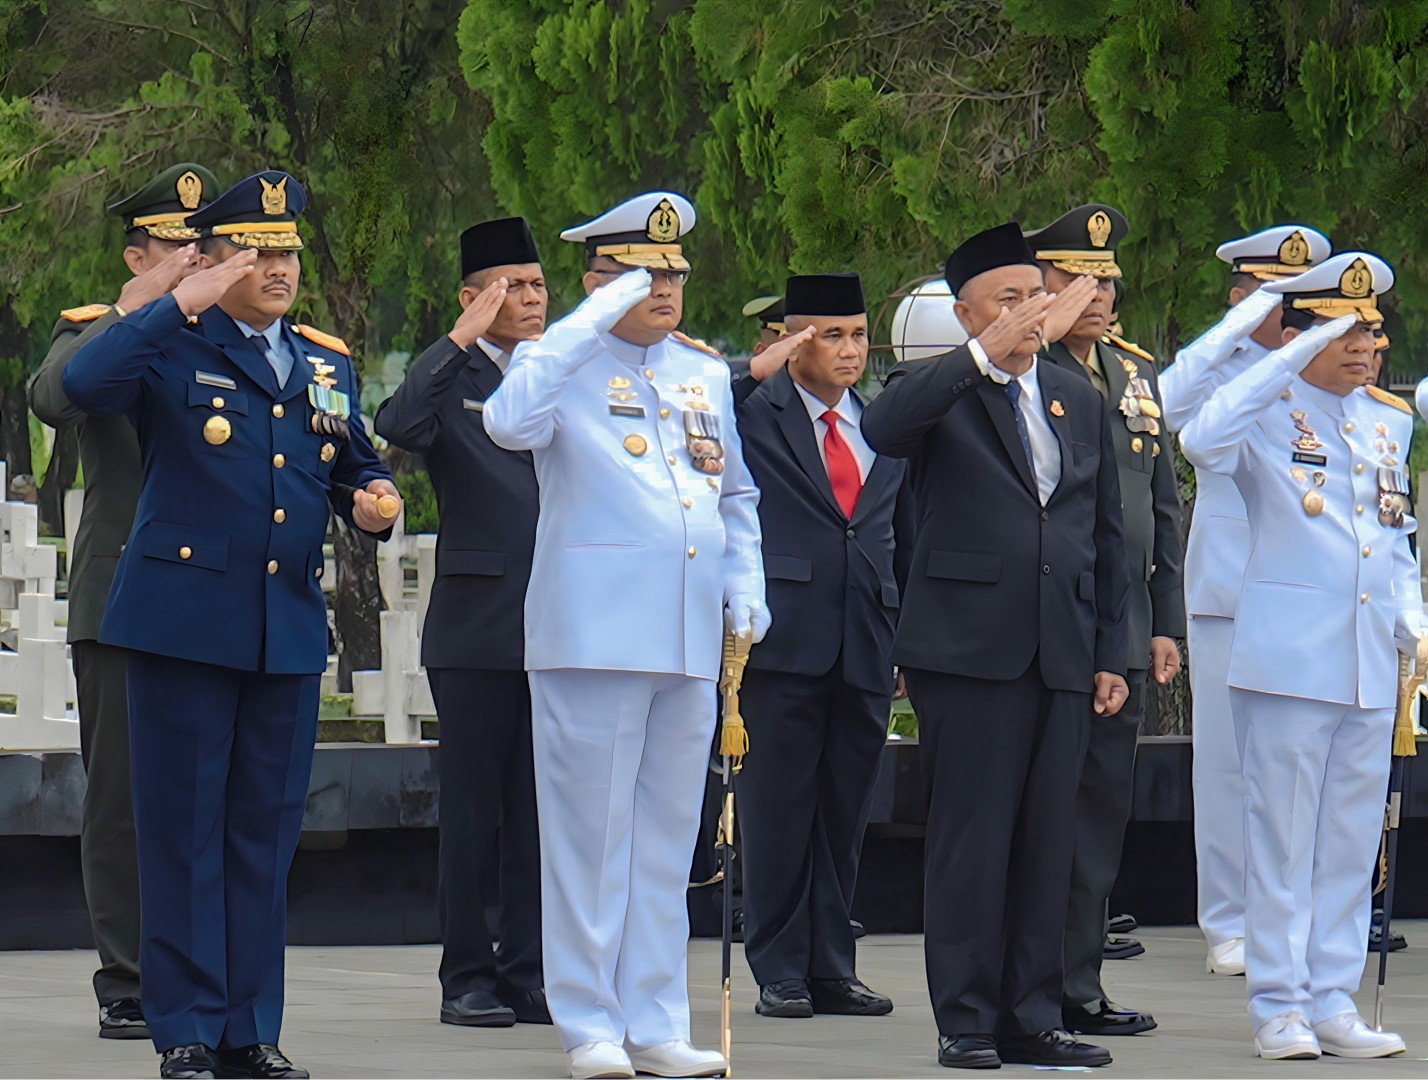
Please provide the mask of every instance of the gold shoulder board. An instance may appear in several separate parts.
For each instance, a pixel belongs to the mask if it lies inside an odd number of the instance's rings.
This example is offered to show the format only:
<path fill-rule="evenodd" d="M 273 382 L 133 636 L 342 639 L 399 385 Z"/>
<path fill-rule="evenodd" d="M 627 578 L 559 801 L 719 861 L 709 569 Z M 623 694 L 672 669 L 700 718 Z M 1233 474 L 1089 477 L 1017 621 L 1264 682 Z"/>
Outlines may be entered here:
<path fill-rule="evenodd" d="M 673 331 L 671 336 L 682 343 L 718 358 L 723 358 L 722 354 L 706 342 L 691 337 L 679 331 Z"/>
<path fill-rule="evenodd" d="M 1371 396 L 1382 403 L 1411 415 L 1415 411 L 1408 403 L 1395 395 L 1376 386 L 1365 387 Z"/>
<path fill-rule="evenodd" d="M 1115 334 L 1106 333 L 1102 340 L 1106 343 L 1131 353 L 1155 364 L 1155 359 L 1153 355 L 1136 344 L 1127 341 Z"/>
<path fill-rule="evenodd" d="M 350 350 L 346 343 L 341 338 L 328 334 L 306 324 L 296 324 L 293 328 L 299 334 L 309 340 L 346 356 L 350 356 Z"/>
<path fill-rule="evenodd" d="M 111 309 L 110 305 L 98 304 L 91 304 L 85 306 L 64 310 L 60 313 L 62 318 L 77 323 L 92 321 L 99 318 L 108 313 Z"/>

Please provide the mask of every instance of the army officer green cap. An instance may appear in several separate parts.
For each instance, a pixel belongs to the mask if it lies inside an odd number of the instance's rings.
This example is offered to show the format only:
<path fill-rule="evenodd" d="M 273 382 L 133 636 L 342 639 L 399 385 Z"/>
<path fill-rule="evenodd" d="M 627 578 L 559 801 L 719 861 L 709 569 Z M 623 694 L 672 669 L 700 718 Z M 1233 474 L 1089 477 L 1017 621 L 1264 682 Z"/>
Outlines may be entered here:
<path fill-rule="evenodd" d="M 199 238 L 198 230 L 186 225 L 185 218 L 204 206 L 218 194 L 219 185 L 213 173 L 200 164 L 184 162 L 163 170 L 140 189 L 109 206 L 109 212 L 122 216 L 125 230 L 142 229 L 152 238 L 169 241 L 188 241 Z"/>

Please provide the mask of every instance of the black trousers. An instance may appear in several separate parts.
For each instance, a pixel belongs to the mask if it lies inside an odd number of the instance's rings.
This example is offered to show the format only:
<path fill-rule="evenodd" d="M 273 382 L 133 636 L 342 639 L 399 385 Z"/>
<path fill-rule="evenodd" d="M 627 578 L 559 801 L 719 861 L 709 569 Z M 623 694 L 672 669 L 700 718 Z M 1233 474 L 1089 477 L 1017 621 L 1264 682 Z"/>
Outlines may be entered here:
<path fill-rule="evenodd" d="M 855 943 L 849 920 L 866 820 L 889 721 L 892 681 L 885 692 L 870 692 L 845 684 L 837 664 L 829 675 L 815 677 L 749 669 L 745 674 L 739 699 L 750 728 L 751 751 L 736 782 L 736 807 L 740 824 L 746 957 L 759 985 L 794 979 L 843 979 L 855 976 Z"/>
<path fill-rule="evenodd" d="M 1091 708 L 1090 694 L 1050 690 L 1043 685 L 1036 659 L 1017 680 L 991 681 L 922 670 L 905 671 L 908 690 L 919 719 L 921 768 L 928 805 L 925 862 L 925 949 L 929 987 L 939 1032 L 946 1037 L 978 1033 L 1003 1038 L 1060 1028 L 1064 930 L 1071 870 L 1076 795 Z"/>
<path fill-rule="evenodd" d="M 542 986 L 540 919 L 540 862 L 533 761 L 529 683 L 525 672 L 464 669 L 427 669 L 441 727 L 438 772 L 440 786 L 438 911 L 443 943 L 439 975 L 444 1000 L 475 992 L 531 991 Z M 489 925 L 485 911 L 494 904 L 500 912 L 496 928 Z"/>
<path fill-rule="evenodd" d="M 1107 902 L 1119 871 L 1125 831 L 1132 807 L 1137 739 L 1145 705 L 1147 671 L 1128 672 L 1129 699 L 1118 714 L 1107 718 L 1090 713 L 1090 733 L 1077 796 L 1075 845 L 1065 942 L 1065 1004 L 1081 1006 L 1105 996 L 1101 983 L 1101 969 L 1108 914 Z"/>
<path fill-rule="evenodd" d="M 129 720 L 126 684 L 126 652 L 93 640 L 72 642 L 71 653 L 76 678 L 82 757 L 87 776 L 81 823 L 81 866 L 92 931 L 101 962 L 92 980 L 99 1004 L 141 996 L 139 966 L 141 905 L 130 775 Z"/>

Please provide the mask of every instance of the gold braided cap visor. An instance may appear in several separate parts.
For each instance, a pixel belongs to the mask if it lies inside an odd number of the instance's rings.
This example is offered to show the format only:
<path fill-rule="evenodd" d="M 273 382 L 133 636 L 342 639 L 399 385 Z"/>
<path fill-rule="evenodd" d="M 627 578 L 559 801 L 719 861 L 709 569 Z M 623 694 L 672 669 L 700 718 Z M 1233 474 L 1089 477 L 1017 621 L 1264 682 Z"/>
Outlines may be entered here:
<path fill-rule="evenodd" d="M 1263 281 L 1284 280 L 1298 276 L 1310 268 L 1308 263 L 1296 266 L 1275 262 L 1252 263 L 1248 262 L 1236 262 L 1233 267 L 1234 272 L 1249 274 L 1259 280 Z"/>
<path fill-rule="evenodd" d="M 682 246 L 677 244 L 633 243 L 598 245 L 594 248 L 594 254 L 609 257 L 624 265 L 653 269 L 690 270 L 690 264 L 682 255 Z"/>
<path fill-rule="evenodd" d="M 237 246 L 263 250 L 298 250 L 303 248 L 304 244 L 297 232 L 296 222 L 256 222 L 252 223 L 232 223 L 213 226 L 210 231 L 212 236 L 220 236 Z"/>
<path fill-rule="evenodd" d="M 182 225 L 190 211 L 153 214 L 135 217 L 132 221 L 132 228 L 141 228 L 153 238 L 163 240 L 174 241 L 199 239 L 199 230 Z"/>
<path fill-rule="evenodd" d="M 1308 310 L 1326 318 L 1333 319 L 1346 315 L 1356 315 L 1360 321 L 1371 323 L 1383 322 L 1383 316 L 1376 306 L 1373 298 L 1353 299 L 1341 297 L 1304 297 L 1294 299 L 1291 303 L 1291 307 L 1302 310 Z"/>
<path fill-rule="evenodd" d="M 1038 250 L 1033 253 L 1037 260 L 1046 262 L 1068 273 L 1080 275 L 1088 274 L 1099 279 L 1119 279 L 1123 274 L 1115 259 L 1114 250 Z"/>

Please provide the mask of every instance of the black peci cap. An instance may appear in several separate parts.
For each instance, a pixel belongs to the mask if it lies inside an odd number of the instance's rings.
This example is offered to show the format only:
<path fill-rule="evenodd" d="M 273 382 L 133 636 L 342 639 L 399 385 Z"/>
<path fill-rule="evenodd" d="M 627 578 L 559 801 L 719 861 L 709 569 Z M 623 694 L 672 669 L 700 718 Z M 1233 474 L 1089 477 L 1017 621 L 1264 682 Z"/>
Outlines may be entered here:
<path fill-rule="evenodd" d="M 1038 265 L 1034 253 L 1024 237 L 1020 225 L 1013 221 L 983 231 L 968 238 L 952 252 L 946 263 L 944 276 L 954 295 L 960 295 L 965 284 L 982 273 L 1009 265 Z"/>
<path fill-rule="evenodd" d="M 783 305 L 784 316 L 838 316 L 862 314 L 867 311 L 860 276 L 854 272 L 834 273 L 790 276 L 787 281 Z"/>
<path fill-rule="evenodd" d="M 523 217 L 510 217 L 479 223 L 463 231 L 460 237 L 461 275 L 464 279 L 471 274 L 495 266 L 540 263 L 541 258 L 528 223 Z"/>

